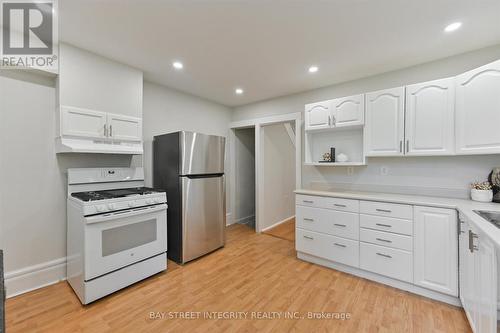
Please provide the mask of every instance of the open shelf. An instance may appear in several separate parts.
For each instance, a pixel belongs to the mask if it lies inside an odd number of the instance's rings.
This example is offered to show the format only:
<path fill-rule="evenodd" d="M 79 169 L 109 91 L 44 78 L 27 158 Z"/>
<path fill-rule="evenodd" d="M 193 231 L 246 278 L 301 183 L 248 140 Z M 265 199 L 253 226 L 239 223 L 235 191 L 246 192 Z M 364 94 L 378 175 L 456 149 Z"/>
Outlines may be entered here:
<path fill-rule="evenodd" d="M 352 166 L 364 166 L 367 164 L 364 162 L 311 162 L 309 163 L 307 162 L 303 164 L 307 166 L 330 166 L 328 167 L 337 166 L 345 166 L 343 167 Z"/>
<path fill-rule="evenodd" d="M 305 156 L 304 165 L 313 166 L 327 166 L 331 167 L 344 166 L 361 166 L 366 165 L 366 160 L 363 147 L 363 127 L 360 126 L 343 128 L 341 131 L 334 129 L 328 129 L 319 131 L 305 131 Z M 324 153 L 329 152 L 333 146 L 336 150 L 336 155 L 342 153 L 348 156 L 348 162 L 320 162 Z"/>

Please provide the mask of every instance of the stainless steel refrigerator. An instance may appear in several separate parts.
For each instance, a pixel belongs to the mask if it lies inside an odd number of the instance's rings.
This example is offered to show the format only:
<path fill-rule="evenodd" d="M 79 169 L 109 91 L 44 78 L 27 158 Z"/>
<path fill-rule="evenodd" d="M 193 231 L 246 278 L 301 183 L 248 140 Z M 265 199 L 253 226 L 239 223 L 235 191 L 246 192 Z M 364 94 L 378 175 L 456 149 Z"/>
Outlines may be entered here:
<path fill-rule="evenodd" d="M 179 263 L 185 263 L 224 246 L 226 217 L 225 208 L 225 189 L 224 166 L 225 138 L 216 136 L 184 131 L 155 136 L 153 142 L 153 182 L 155 188 L 166 190 L 168 207 L 167 214 L 168 258 Z"/>

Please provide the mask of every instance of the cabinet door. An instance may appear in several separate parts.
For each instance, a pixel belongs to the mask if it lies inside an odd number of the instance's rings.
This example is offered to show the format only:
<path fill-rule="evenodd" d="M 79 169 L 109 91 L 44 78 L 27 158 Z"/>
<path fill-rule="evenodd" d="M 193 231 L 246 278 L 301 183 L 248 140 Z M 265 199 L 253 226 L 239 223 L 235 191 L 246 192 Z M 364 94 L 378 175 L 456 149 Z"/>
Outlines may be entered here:
<path fill-rule="evenodd" d="M 475 296 L 477 313 L 475 326 L 478 332 L 487 333 L 493 333 L 497 332 L 497 266 L 495 247 L 484 235 L 478 235 L 474 242 L 477 249 L 474 253 L 475 275 L 475 285 L 476 289 Z"/>
<path fill-rule="evenodd" d="M 475 281 L 475 269 L 474 254 L 471 250 L 471 236 L 474 231 L 471 226 L 466 220 L 461 226 L 461 230 L 465 232 L 461 237 L 460 250 L 462 255 L 460 258 L 460 269 L 461 273 L 460 278 L 460 298 L 462 302 L 462 305 L 466 314 L 473 332 L 478 332 L 478 328 L 476 325 L 477 320 L 476 319 L 477 315 L 475 295 L 476 290 Z"/>
<path fill-rule="evenodd" d="M 115 114 L 108 114 L 107 119 L 109 130 L 108 136 L 113 139 L 117 140 L 132 141 L 142 141 L 142 119 L 138 118 Z"/>
<path fill-rule="evenodd" d="M 331 114 L 331 100 L 310 104 L 305 105 L 305 130 L 322 129 L 330 128 L 331 122 L 330 118 Z"/>
<path fill-rule="evenodd" d="M 381 91 L 373 92 L 366 94 L 366 123 L 364 131 L 365 149 L 367 156 L 399 156 L 403 155 L 404 123 L 404 87 L 398 87 Z"/>
<path fill-rule="evenodd" d="M 411 85 L 406 87 L 405 145 L 406 150 L 405 155 L 449 155 L 454 153 L 455 140 L 454 135 L 454 111 L 455 105 L 454 82 L 454 78 L 447 78 L 428 82 Z"/>
<path fill-rule="evenodd" d="M 105 138 L 106 113 L 97 111 L 72 107 L 60 106 L 60 113 L 61 121 L 60 125 L 61 135 L 66 136 L 93 138 Z"/>
<path fill-rule="evenodd" d="M 365 109 L 364 100 L 364 95 L 361 94 L 342 98 L 334 99 L 332 102 L 332 125 L 335 127 L 340 127 L 362 125 L 364 124 L 364 113 Z"/>
<path fill-rule="evenodd" d="M 456 81 L 456 151 L 460 154 L 491 154 L 500 153 L 500 132 L 497 125 L 500 124 L 500 61 L 495 62 L 457 76 Z"/>
<path fill-rule="evenodd" d="M 458 248 L 457 225 L 457 214 L 455 210 L 438 208 L 414 206 L 415 223 L 414 254 L 414 281 L 417 285 L 443 293 L 458 297 Z"/>

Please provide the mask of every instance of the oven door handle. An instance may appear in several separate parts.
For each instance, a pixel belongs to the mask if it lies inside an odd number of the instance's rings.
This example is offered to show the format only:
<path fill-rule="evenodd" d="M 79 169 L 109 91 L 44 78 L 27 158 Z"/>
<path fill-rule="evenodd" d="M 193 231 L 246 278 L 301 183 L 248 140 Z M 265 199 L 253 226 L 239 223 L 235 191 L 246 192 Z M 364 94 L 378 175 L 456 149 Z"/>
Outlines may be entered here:
<path fill-rule="evenodd" d="M 116 219 L 140 215 L 144 215 L 168 209 L 167 208 L 167 204 L 162 204 L 158 205 L 145 207 L 135 208 L 127 210 L 110 213 L 106 213 L 98 215 L 86 217 L 85 220 L 86 224 L 90 224 L 104 222 Z"/>

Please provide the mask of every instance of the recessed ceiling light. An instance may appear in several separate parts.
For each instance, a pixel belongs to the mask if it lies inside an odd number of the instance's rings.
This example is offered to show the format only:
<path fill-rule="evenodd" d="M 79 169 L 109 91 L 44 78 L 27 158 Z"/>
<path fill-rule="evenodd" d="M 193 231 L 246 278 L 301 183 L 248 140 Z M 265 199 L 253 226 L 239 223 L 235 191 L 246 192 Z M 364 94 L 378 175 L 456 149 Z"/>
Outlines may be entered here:
<path fill-rule="evenodd" d="M 236 88 L 235 91 L 235 93 L 239 95 L 243 94 L 243 89 L 240 88 Z"/>
<path fill-rule="evenodd" d="M 454 22 L 445 27 L 444 31 L 447 32 L 452 32 L 458 29 L 462 26 L 462 23 L 460 22 Z"/>
<path fill-rule="evenodd" d="M 308 71 L 310 72 L 308 73 L 315 73 L 320 69 L 316 66 L 313 66 L 309 67 Z"/>
<path fill-rule="evenodd" d="M 176 61 L 172 63 L 172 65 L 175 69 L 179 69 L 177 70 L 183 69 L 183 64 L 180 62 L 178 61 Z"/>

